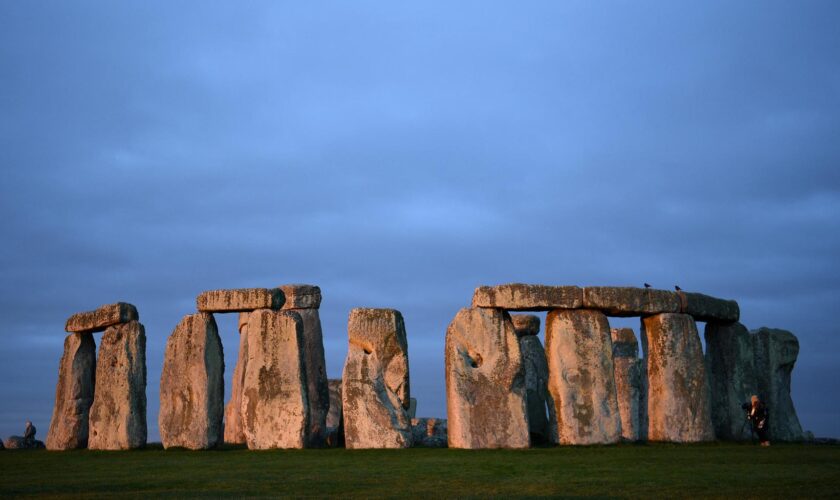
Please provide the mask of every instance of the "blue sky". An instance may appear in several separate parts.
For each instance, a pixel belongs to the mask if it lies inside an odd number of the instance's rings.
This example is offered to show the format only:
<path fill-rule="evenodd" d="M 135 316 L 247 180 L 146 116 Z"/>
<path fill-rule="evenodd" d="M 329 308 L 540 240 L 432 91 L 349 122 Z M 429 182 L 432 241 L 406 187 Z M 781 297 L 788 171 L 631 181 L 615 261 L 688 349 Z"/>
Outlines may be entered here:
<path fill-rule="evenodd" d="M 840 436 L 840 376 L 836 314 L 840 296 L 840 39 L 838 3 L 826 2 L 447 2 L 68 2 L 8 1 L 0 3 L 0 285 L 0 436 L 20 432 L 29 417 L 46 437 L 67 315 L 121 299 L 137 305 L 148 336 L 149 439 L 157 440 L 158 381 L 166 338 L 202 290 L 307 282 L 323 287 L 322 317 L 329 376 L 339 378 L 346 352 L 346 322 L 350 307 L 393 307 L 403 311 L 409 338 L 412 389 L 423 416 L 445 416 L 443 345 L 446 326 L 477 285 L 517 281 L 553 284 L 642 285 L 694 290 L 739 300 L 745 325 L 787 328 L 800 337 L 801 351 L 793 379 L 793 396 L 804 428 L 826 436 Z M 230 381 L 237 350 L 236 318 L 219 316 Z"/>

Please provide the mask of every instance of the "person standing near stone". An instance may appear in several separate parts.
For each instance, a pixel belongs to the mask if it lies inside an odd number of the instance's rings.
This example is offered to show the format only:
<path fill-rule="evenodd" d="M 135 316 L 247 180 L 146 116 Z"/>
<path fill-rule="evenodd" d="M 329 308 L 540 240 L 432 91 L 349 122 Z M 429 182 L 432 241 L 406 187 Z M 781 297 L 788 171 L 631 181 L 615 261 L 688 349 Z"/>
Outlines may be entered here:
<path fill-rule="evenodd" d="M 749 414 L 749 419 L 755 433 L 758 435 L 761 446 L 770 446 L 768 431 L 769 427 L 768 423 L 769 419 L 769 415 L 766 405 L 761 401 L 757 395 L 752 395 Z"/>

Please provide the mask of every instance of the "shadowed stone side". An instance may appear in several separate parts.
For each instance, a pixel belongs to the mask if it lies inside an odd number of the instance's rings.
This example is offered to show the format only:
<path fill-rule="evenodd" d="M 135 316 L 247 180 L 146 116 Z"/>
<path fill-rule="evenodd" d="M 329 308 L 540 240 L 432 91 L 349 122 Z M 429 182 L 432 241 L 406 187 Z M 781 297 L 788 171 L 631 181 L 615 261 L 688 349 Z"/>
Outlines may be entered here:
<path fill-rule="evenodd" d="M 214 318 L 209 312 L 186 315 L 176 327 L 167 342 L 160 385 L 159 431 L 164 448 L 181 447 L 196 450 L 214 448 L 223 442 L 224 360 L 222 346 Z"/>
<path fill-rule="evenodd" d="M 304 448 L 306 444 L 309 413 L 303 352 L 303 322 L 298 312 L 262 309 L 251 312 L 248 319 L 248 359 L 245 371 L 241 408 L 245 437 L 249 449 L 294 448 Z"/>
<path fill-rule="evenodd" d="M 696 321 L 711 322 L 737 322 L 741 313 L 737 302 L 733 300 L 726 300 L 713 297 L 699 293 L 687 292 L 680 292 L 681 306 L 681 312 L 692 315 Z"/>
<path fill-rule="evenodd" d="M 621 422 L 616 393 L 613 362 L 612 345 L 608 320 L 602 312 L 591 310 L 558 310 L 548 313 L 546 329 L 546 354 L 549 370 L 549 390 L 555 403 L 559 443 L 574 445 L 617 443 L 621 436 Z"/>
<path fill-rule="evenodd" d="M 474 293 L 472 303 L 472 308 L 499 308 L 509 310 L 534 311 L 545 311 L 563 308 L 573 309 L 581 307 L 582 295 L 582 290 L 575 286 L 558 286 L 532 285 L 517 283 L 494 286 L 479 286 Z"/>
<path fill-rule="evenodd" d="M 285 299 L 283 292 L 279 289 L 252 288 L 250 289 L 231 289 L 207 291 L 203 292 L 197 297 L 196 301 L 198 312 L 245 312 L 260 309 L 279 309 L 284 305 Z"/>
<path fill-rule="evenodd" d="M 237 360 L 233 373 L 231 398 L 225 408 L 224 425 L 224 439 L 225 443 L 236 444 L 244 444 L 246 441 L 241 413 L 241 409 L 242 395 L 244 383 L 244 377 L 248 359 L 248 340 L 247 329 L 249 314 L 248 312 L 241 312 L 239 315 L 238 325 L 239 333 L 239 348 Z"/>
<path fill-rule="evenodd" d="M 745 425 L 745 412 L 740 406 L 750 401 L 751 395 L 757 394 L 753 339 L 745 326 L 739 323 L 730 323 L 724 324 L 711 322 L 706 325 L 704 333 L 706 345 L 705 359 L 708 377 L 711 400 L 711 415 L 716 437 L 723 440 L 747 440 L 751 438 L 750 427 Z"/>
<path fill-rule="evenodd" d="M 445 349 L 445 362 L 448 420 L 448 443 L 450 448 L 527 448 L 530 444 L 526 397 L 525 374 L 519 342 L 508 313 L 500 309 L 478 308 L 464 308 L 459 311 L 447 329 Z"/>
<path fill-rule="evenodd" d="M 96 361 L 96 348 L 92 333 L 75 333 L 67 336 L 64 343 L 64 352 L 60 362 L 54 409 L 46 441 L 46 447 L 50 450 L 63 450 L 83 448 L 87 447 L 89 430 L 89 413 L 94 396 Z"/>
<path fill-rule="evenodd" d="M 611 334 L 613 346 L 613 359 L 618 406 L 621 419 L 622 438 L 629 441 L 636 441 L 640 439 L 640 392 L 642 388 L 641 375 L 642 377 L 641 362 L 638 357 L 638 343 L 632 329 L 628 328 L 611 329 Z"/>
<path fill-rule="evenodd" d="M 714 439 L 705 366 L 701 344 L 694 319 L 690 315 L 665 313 L 646 317 L 642 321 L 646 352 L 648 384 L 647 391 L 648 441 L 691 442 L 710 441 Z"/>
<path fill-rule="evenodd" d="M 288 284 L 277 287 L 284 293 L 285 298 L 285 302 L 282 307 L 284 309 L 318 309 L 320 305 L 322 298 L 320 287 L 314 285 L 298 284 Z"/>
<path fill-rule="evenodd" d="M 447 447 L 447 420 L 436 418 L 411 418 L 414 447 L 443 448 Z"/>
<path fill-rule="evenodd" d="M 543 442 L 557 443 L 558 441 L 554 403 L 548 389 L 548 368 L 544 348 L 538 337 L 540 326 L 540 318 L 534 315 L 518 314 L 511 316 L 515 331 L 519 339 L 520 349 L 525 372 L 526 398 L 528 413 L 529 428 L 532 442 Z"/>
<path fill-rule="evenodd" d="M 768 407 L 769 414 L 770 440 L 797 441 L 804 439 L 802 429 L 790 395 L 791 383 L 791 374 L 799 354 L 799 343 L 795 335 L 788 331 L 768 328 L 761 328 L 754 332 L 755 366 L 757 377 L 758 394 Z"/>
<path fill-rule="evenodd" d="M 410 386 L 407 341 L 403 318 L 400 312 L 392 309 L 372 309 L 359 308 L 351 310 L 348 322 L 349 347 L 342 378 L 342 389 L 345 444 L 346 448 L 406 448 L 412 445 L 411 426 L 408 411 L 410 400 Z"/>
<path fill-rule="evenodd" d="M 327 430 L 326 443 L 328 447 L 344 447 L 344 433 L 342 399 L 342 381 L 339 379 L 330 379 L 328 383 L 329 384 L 330 398 L 329 397 L 330 406 L 326 421 Z"/>
<path fill-rule="evenodd" d="M 667 312 L 680 312 L 680 302 L 676 293 L 663 290 L 627 287 L 585 287 L 583 291 L 583 308 L 601 310 L 607 315 L 620 317 L 637 316 Z"/>
<path fill-rule="evenodd" d="M 137 448 L 145 446 L 147 437 L 146 410 L 146 366 L 145 357 L 146 339 L 144 326 L 135 320 L 128 323 L 110 327 L 105 332 L 101 340 L 96 367 L 96 386 L 93 403 L 90 411 L 88 448 L 96 450 L 120 450 Z"/>
<path fill-rule="evenodd" d="M 102 306 L 93 311 L 84 312 L 75 314 L 69 317 L 64 328 L 67 332 L 84 333 L 90 333 L 102 331 L 111 326 L 115 325 L 140 320 L 136 307 L 132 304 L 121 302 Z"/>
<path fill-rule="evenodd" d="M 307 395 L 309 406 L 308 440 L 307 447 L 313 447 L 323 446 L 326 435 L 326 419 L 330 403 L 329 384 L 326 372 L 322 330 L 318 309 L 295 309 L 303 321 L 303 346 L 307 385 Z"/>

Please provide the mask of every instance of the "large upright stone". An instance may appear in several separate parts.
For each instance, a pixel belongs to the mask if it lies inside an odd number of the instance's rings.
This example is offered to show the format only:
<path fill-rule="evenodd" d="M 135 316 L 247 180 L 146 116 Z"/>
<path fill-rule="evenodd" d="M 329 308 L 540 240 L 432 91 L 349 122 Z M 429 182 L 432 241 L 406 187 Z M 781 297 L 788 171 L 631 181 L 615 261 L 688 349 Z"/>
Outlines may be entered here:
<path fill-rule="evenodd" d="M 302 448 L 306 446 L 309 413 L 303 352 L 303 322 L 298 312 L 261 309 L 252 312 L 249 316 L 247 329 L 248 359 L 245 371 L 241 408 L 245 437 L 249 449 L 292 448 Z"/>
<path fill-rule="evenodd" d="M 330 404 L 329 385 L 326 371 L 321 322 L 318 309 L 293 309 L 301 317 L 303 324 L 302 340 L 303 344 L 304 367 L 306 372 L 307 390 L 307 395 L 309 406 L 309 418 L 307 436 L 307 446 L 314 447 L 323 446 L 326 435 L 326 419 Z"/>
<path fill-rule="evenodd" d="M 621 436 L 621 419 L 618 407 L 614 375 L 612 345 L 607 317 L 599 311 L 582 309 L 578 310 L 556 310 L 548 313 L 546 329 L 546 354 L 549 370 L 549 389 L 555 404 L 559 440 L 561 444 L 579 445 L 613 443 L 618 442 Z"/>
<path fill-rule="evenodd" d="M 448 445 L 453 448 L 527 448 L 530 443 L 524 366 L 519 343 L 509 314 L 501 309 L 479 308 L 464 308 L 459 311 L 448 327 L 446 336 L 445 359 L 448 423 Z"/>
<path fill-rule="evenodd" d="M 209 449 L 220 445 L 223 440 L 224 355 L 216 323 L 211 313 L 198 313 L 185 316 L 177 326 L 167 342 L 160 385 L 159 431 L 164 448 L 177 447 L 192 449 Z"/>
<path fill-rule="evenodd" d="M 745 412 L 740 406 L 750 401 L 751 394 L 757 394 L 753 339 L 745 326 L 739 323 L 726 323 L 708 322 L 704 332 L 706 347 L 705 359 L 711 400 L 711 416 L 716 438 L 723 440 L 735 440 L 750 439 L 750 428 L 745 425 Z"/>
<path fill-rule="evenodd" d="M 94 395 L 96 360 L 96 349 L 92 334 L 88 333 L 72 333 L 65 338 L 63 355 L 60 362 L 54 409 L 46 441 L 46 447 L 50 450 L 65 450 L 87 447 L 89 430 L 89 411 L 93 401 Z"/>
<path fill-rule="evenodd" d="M 347 448 L 406 448 L 412 445 L 412 432 L 408 411 L 410 396 L 410 385 L 407 341 L 403 317 L 400 312 L 392 309 L 374 309 L 359 308 L 351 310 L 348 323 L 349 347 L 342 378 L 342 389 L 345 444 Z"/>
<path fill-rule="evenodd" d="M 474 292 L 472 303 L 472 308 L 498 308 L 510 310 L 533 311 L 546 311 L 561 308 L 575 309 L 581 307 L 582 295 L 581 288 L 574 286 L 558 286 L 532 285 L 517 283 L 492 286 L 479 286 Z"/>
<path fill-rule="evenodd" d="M 138 320 L 139 316 L 136 307 L 132 304 L 121 302 L 102 306 L 93 311 L 84 312 L 75 314 L 69 317 L 64 328 L 67 332 L 82 333 L 90 333 L 102 331 L 111 326 Z"/>
<path fill-rule="evenodd" d="M 330 379 L 329 382 L 330 400 L 329 398 L 330 406 L 326 419 L 327 433 L 326 444 L 330 447 L 339 447 L 344 446 L 343 406 L 342 403 L 342 383 L 341 379 Z"/>
<path fill-rule="evenodd" d="M 647 372 L 648 441 L 693 442 L 714 440 L 709 400 L 709 392 L 701 343 L 693 316 L 685 314 L 666 313 L 645 317 L 642 321 Z"/>
<path fill-rule="evenodd" d="M 636 441 L 640 439 L 640 393 L 642 389 L 641 380 L 642 373 L 641 362 L 638 357 L 638 343 L 632 329 L 628 328 L 611 329 L 611 334 L 613 349 L 613 362 L 618 406 L 621 419 L 621 438 L 630 441 Z"/>
<path fill-rule="evenodd" d="M 768 405 L 769 417 L 770 439 L 782 441 L 798 441 L 803 439 L 803 432 L 790 394 L 791 384 L 791 374 L 799 353 L 799 341 L 791 332 L 779 329 L 761 328 L 754 332 L 755 352 L 755 368 L 757 375 L 758 396 Z"/>
<path fill-rule="evenodd" d="M 202 312 L 243 312 L 261 309 L 279 309 L 284 305 L 285 299 L 283 292 L 279 289 L 252 288 L 250 289 L 225 289 L 202 292 L 196 299 L 197 309 Z"/>
<path fill-rule="evenodd" d="M 558 439 L 554 403 L 548 390 L 548 368 L 544 348 L 538 337 L 540 325 L 540 320 L 538 316 L 525 314 L 516 314 L 511 316 L 513 325 L 518 337 L 525 373 L 526 398 L 529 427 L 532 442 L 547 442 L 556 443 Z"/>
<path fill-rule="evenodd" d="M 677 294 L 670 291 L 647 288 L 621 287 L 585 287 L 583 291 L 583 308 L 600 310 L 608 315 L 621 317 L 636 316 L 666 312 L 679 312 L 680 304 Z"/>
<path fill-rule="evenodd" d="M 90 412 L 88 449 L 110 450 L 131 449 L 145 446 L 147 437 L 146 410 L 146 368 L 145 355 L 146 339 L 144 326 L 136 321 L 109 327 L 105 332 L 100 343 L 96 369 L 96 386 L 93 403 Z"/>
<path fill-rule="evenodd" d="M 240 312 L 238 324 L 239 336 L 239 348 L 236 365 L 233 372 L 231 397 L 225 408 L 224 423 L 224 442 L 232 444 L 244 444 L 246 441 L 241 413 L 242 394 L 244 386 L 244 377 L 248 359 L 248 340 L 247 329 L 249 312 Z"/>

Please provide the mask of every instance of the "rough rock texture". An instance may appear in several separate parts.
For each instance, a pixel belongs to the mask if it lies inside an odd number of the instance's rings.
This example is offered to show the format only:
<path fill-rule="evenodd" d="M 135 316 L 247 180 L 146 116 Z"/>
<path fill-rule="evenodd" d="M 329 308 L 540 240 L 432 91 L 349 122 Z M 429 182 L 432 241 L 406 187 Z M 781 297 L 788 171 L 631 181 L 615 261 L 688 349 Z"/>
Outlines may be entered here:
<path fill-rule="evenodd" d="M 283 292 L 279 289 L 251 288 L 253 289 L 233 289 L 206 291 L 201 293 L 196 300 L 198 312 L 243 312 L 261 309 L 279 309 L 284 305 L 285 299 Z"/>
<path fill-rule="evenodd" d="M 1 443 L 0 449 L 4 448 L 9 450 L 18 449 L 41 449 L 45 448 L 45 444 L 42 441 L 34 440 L 28 443 L 22 436 L 11 436 L 6 439 L 4 443 Z"/>
<path fill-rule="evenodd" d="M 739 323 L 723 323 L 708 322 L 705 328 L 706 353 L 705 358 L 711 401 L 711 415 L 716 437 L 723 440 L 739 440 L 751 438 L 750 428 L 744 426 L 745 413 L 741 405 L 750 401 L 751 395 L 757 394 L 753 339 L 745 326 Z"/>
<path fill-rule="evenodd" d="M 637 316 L 667 312 L 679 312 L 680 308 L 679 298 L 676 293 L 663 290 L 628 287 L 585 287 L 583 291 L 583 308 L 598 309 L 611 316 Z"/>
<path fill-rule="evenodd" d="M 560 308 L 573 309 L 581 307 L 582 291 L 578 286 L 558 286 L 532 285 L 515 283 L 495 286 L 479 286 L 474 293 L 472 303 L 472 308 L 500 308 L 510 310 L 537 311 L 547 311 Z"/>
<path fill-rule="evenodd" d="M 540 319 L 536 315 L 511 315 L 513 326 L 519 338 L 520 349 L 525 372 L 526 397 L 530 435 L 532 442 L 546 442 L 557 443 L 557 430 L 554 403 L 548 390 L 548 368 L 544 348 L 537 335 L 540 327 Z"/>
<path fill-rule="evenodd" d="M 164 448 L 181 447 L 192 449 L 209 449 L 220 445 L 223 440 L 224 359 L 222 346 L 215 320 L 211 313 L 198 313 L 185 316 L 177 326 L 167 342 L 160 385 L 159 431 Z"/>
<path fill-rule="evenodd" d="M 448 433 L 448 446 L 454 448 L 526 448 L 530 445 L 526 397 L 525 374 L 519 342 L 508 313 L 501 309 L 465 308 L 459 311 L 448 327 L 446 336 L 445 359 L 448 423 L 451 429 Z"/>
<path fill-rule="evenodd" d="M 330 406 L 329 384 L 326 372 L 322 330 L 318 309 L 295 309 L 303 321 L 303 343 L 304 365 L 306 373 L 308 407 L 309 405 L 309 419 L 307 435 L 307 447 L 313 447 L 323 446 L 326 435 L 326 419 Z"/>
<path fill-rule="evenodd" d="M 739 321 L 740 311 L 737 301 L 720 299 L 699 293 L 685 292 L 679 292 L 681 304 L 680 312 L 692 315 L 696 321 L 713 322 L 711 321 L 724 322 L 735 322 Z"/>
<path fill-rule="evenodd" d="M 318 309 L 322 299 L 320 287 L 314 285 L 300 284 L 289 284 L 278 287 L 285 294 L 285 302 L 282 309 Z"/>
<path fill-rule="evenodd" d="M 758 396 L 767 404 L 769 413 L 770 439 L 781 441 L 800 441 L 803 437 L 803 432 L 790 395 L 791 381 L 791 374 L 799 353 L 799 342 L 792 332 L 777 329 L 761 328 L 754 332 L 755 366 L 757 377 Z"/>
<path fill-rule="evenodd" d="M 306 445 L 309 416 L 306 376 L 303 352 L 303 321 L 297 312 L 260 309 L 251 313 L 248 320 L 248 359 L 245 371 L 241 408 L 245 437 L 249 449 L 292 448 L 302 448 Z"/>
<path fill-rule="evenodd" d="M 327 431 L 326 444 L 330 447 L 340 447 L 344 446 L 344 432 L 342 408 L 342 381 L 339 379 L 329 379 L 330 405 L 326 420 Z"/>
<path fill-rule="evenodd" d="M 84 312 L 75 314 L 69 317 L 64 328 L 67 332 L 84 333 L 89 333 L 103 331 L 110 326 L 140 320 L 136 307 L 132 304 L 121 302 L 102 306 L 93 311 Z"/>
<path fill-rule="evenodd" d="M 632 329 L 628 328 L 611 329 L 613 352 L 613 360 L 618 407 L 621 419 L 621 438 L 630 441 L 636 441 L 640 439 L 640 392 L 642 388 L 641 381 L 642 372 L 641 367 L 641 361 L 638 357 L 638 343 Z"/>
<path fill-rule="evenodd" d="M 146 366 L 145 357 L 146 339 L 144 326 L 135 320 L 129 323 L 109 327 L 105 332 L 100 343 L 95 375 L 96 383 L 94 398 L 90 411 L 88 449 L 110 450 L 131 449 L 145 446 L 147 437 L 146 410 Z"/>
<path fill-rule="evenodd" d="M 96 348 L 92 333 L 72 333 L 65 338 L 63 355 L 60 362 L 54 409 L 46 442 L 47 448 L 51 450 L 67 450 L 87 447 L 89 427 L 89 413 L 94 396 L 96 361 Z"/>
<path fill-rule="evenodd" d="M 614 374 L 612 346 L 609 324 L 605 315 L 598 311 L 581 309 L 577 310 L 555 310 L 548 314 L 546 323 L 546 354 L 549 370 L 549 389 L 555 405 L 559 443 L 580 445 L 618 442 L 621 436 L 621 420 L 618 406 Z"/>
<path fill-rule="evenodd" d="M 244 444 L 246 441 L 241 413 L 242 394 L 244 385 L 244 377 L 248 359 L 248 340 L 247 329 L 249 313 L 242 311 L 239 315 L 238 327 L 239 331 L 239 349 L 236 363 L 233 374 L 231 397 L 225 408 L 224 421 L 224 442 L 232 444 Z"/>
<path fill-rule="evenodd" d="M 648 441 L 693 442 L 714 440 L 710 408 L 710 399 L 702 347 L 693 317 L 686 314 L 664 313 L 643 318 L 642 322 L 647 364 L 647 391 Z"/>
<path fill-rule="evenodd" d="M 515 331 L 518 336 L 529 335 L 538 335 L 540 328 L 540 319 L 538 316 L 529 314 L 512 314 L 511 318 Z"/>
<path fill-rule="evenodd" d="M 447 447 L 447 420 L 435 418 L 413 418 L 411 422 L 414 446 L 417 447 L 442 448 Z"/>
<path fill-rule="evenodd" d="M 409 401 L 408 415 L 409 419 L 413 419 L 416 417 L 417 401 L 415 398 L 410 398 Z"/>
<path fill-rule="evenodd" d="M 399 311 L 391 309 L 372 309 L 359 308 L 351 310 L 348 323 L 349 348 L 343 372 L 343 409 L 346 448 L 403 448 L 412 446 L 411 426 L 408 411 L 410 400 L 410 386 L 407 341 L 403 318 Z"/>

